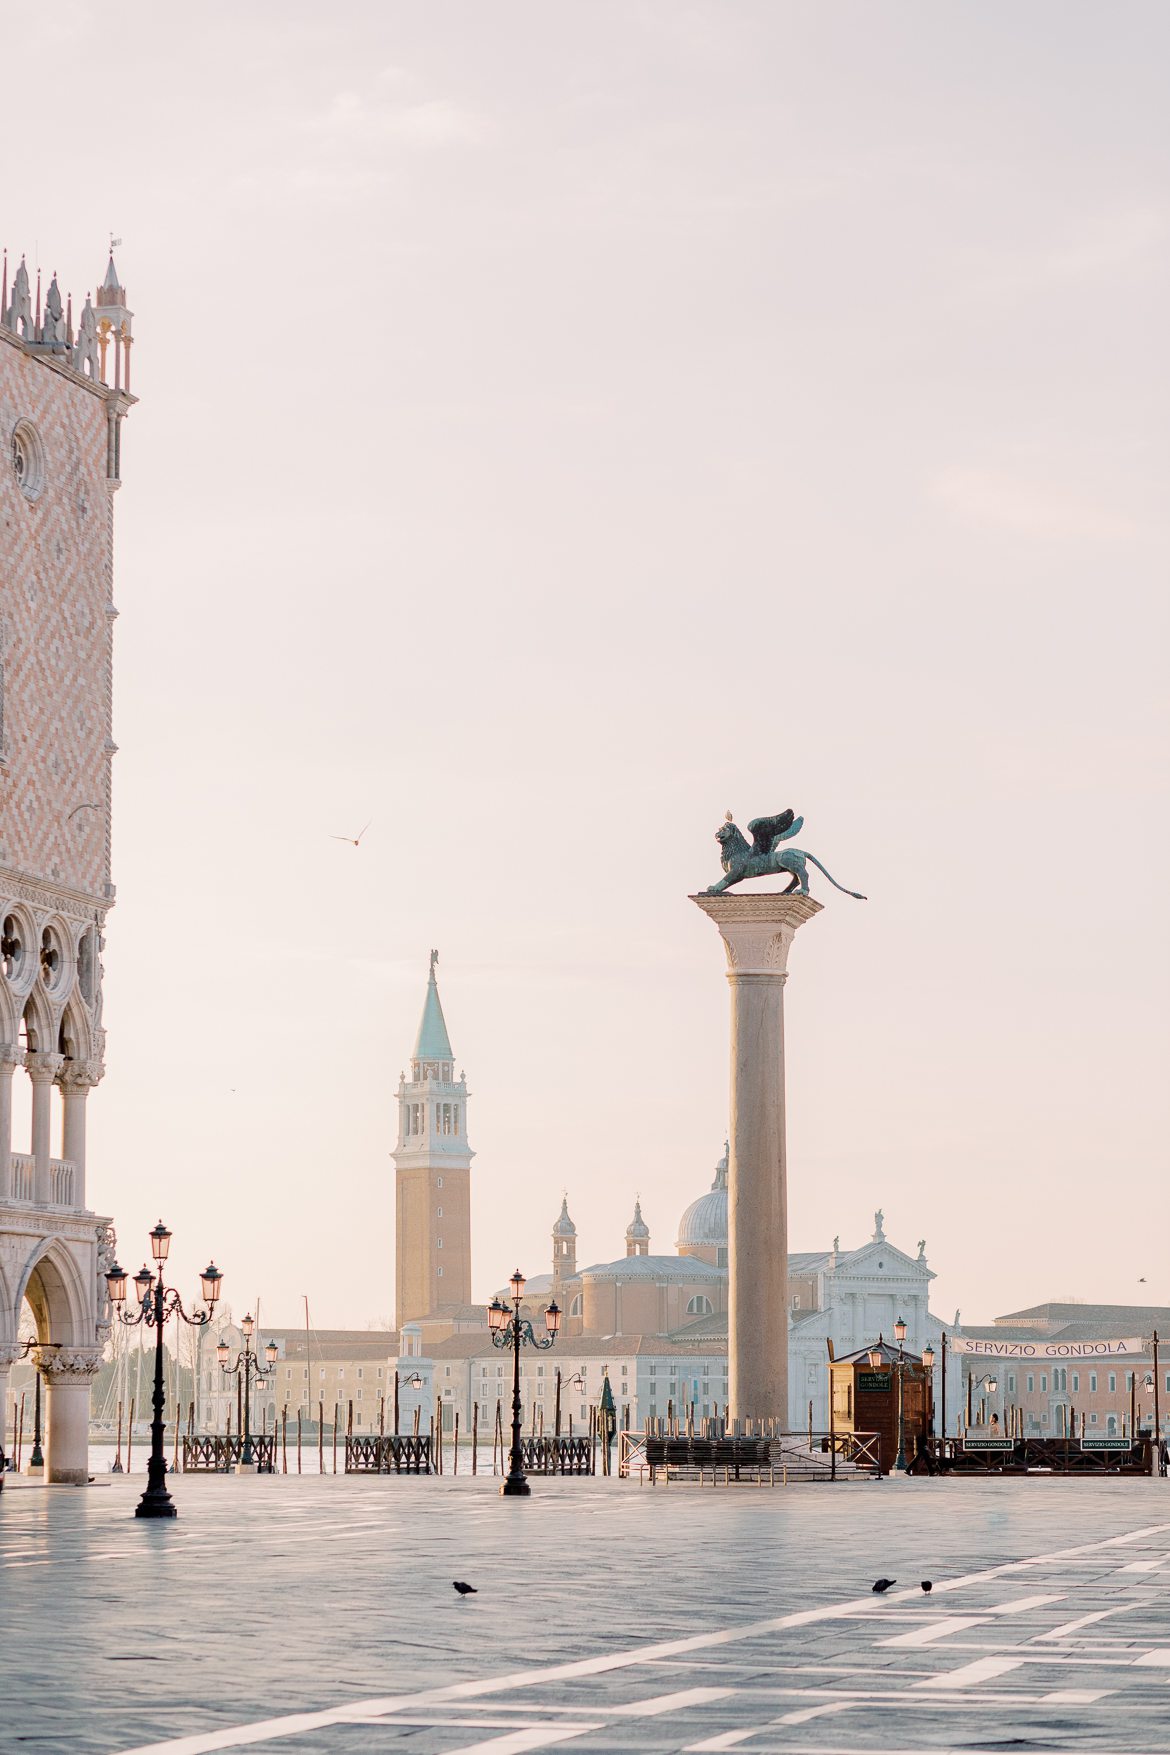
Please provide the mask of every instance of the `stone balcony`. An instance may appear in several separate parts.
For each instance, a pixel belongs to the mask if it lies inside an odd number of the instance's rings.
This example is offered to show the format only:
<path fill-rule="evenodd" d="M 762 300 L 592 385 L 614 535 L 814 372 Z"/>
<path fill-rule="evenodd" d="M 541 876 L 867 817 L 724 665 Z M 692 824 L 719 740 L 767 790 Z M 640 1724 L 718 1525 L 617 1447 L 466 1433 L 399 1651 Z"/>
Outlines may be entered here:
<path fill-rule="evenodd" d="M 32 1207 L 39 1205 L 35 1197 L 35 1160 L 33 1155 L 13 1152 L 11 1156 L 11 1195 L 9 1204 Z M 75 1197 L 75 1166 L 72 1161 L 52 1158 L 50 1162 L 50 1180 L 48 1205 L 52 1208 L 70 1211 L 76 1210 Z"/>

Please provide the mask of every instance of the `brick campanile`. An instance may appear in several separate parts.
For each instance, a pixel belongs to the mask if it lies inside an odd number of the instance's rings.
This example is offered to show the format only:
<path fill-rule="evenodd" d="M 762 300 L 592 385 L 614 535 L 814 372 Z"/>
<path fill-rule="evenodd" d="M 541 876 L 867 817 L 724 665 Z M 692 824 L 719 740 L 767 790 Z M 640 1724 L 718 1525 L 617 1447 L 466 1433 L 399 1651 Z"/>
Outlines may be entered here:
<path fill-rule="evenodd" d="M 439 953 L 432 950 L 430 974 L 408 1079 L 402 1075 L 398 1089 L 399 1131 L 394 1157 L 396 1168 L 396 1326 L 440 1312 L 444 1307 L 471 1303 L 470 1168 L 473 1153 L 467 1139 L 467 1088 L 464 1074 L 455 1079 L 455 1063 L 434 974 Z"/>

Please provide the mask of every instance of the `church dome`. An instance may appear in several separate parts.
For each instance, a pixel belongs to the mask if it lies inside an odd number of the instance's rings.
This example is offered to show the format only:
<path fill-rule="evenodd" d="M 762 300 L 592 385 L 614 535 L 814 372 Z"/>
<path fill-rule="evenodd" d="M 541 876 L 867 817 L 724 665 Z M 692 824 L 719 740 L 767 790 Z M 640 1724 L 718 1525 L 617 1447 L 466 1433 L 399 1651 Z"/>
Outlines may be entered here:
<path fill-rule="evenodd" d="M 715 1178 L 709 1192 L 692 1202 L 684 1212 L 680 1221 L 677 1246 L 681 1250 L 692 1247 L 726 1247 L 728 1240 L 728 1196 L 727 1191 L 728 1151 L 725 1147 L 725 1153 L 716 1168 Z"/>

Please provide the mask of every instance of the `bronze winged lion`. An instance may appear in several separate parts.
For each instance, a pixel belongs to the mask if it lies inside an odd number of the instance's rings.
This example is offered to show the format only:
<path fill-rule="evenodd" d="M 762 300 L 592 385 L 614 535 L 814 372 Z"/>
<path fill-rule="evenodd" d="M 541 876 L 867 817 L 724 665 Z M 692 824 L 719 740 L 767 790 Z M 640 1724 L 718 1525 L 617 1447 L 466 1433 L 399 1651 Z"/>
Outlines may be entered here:
<path fill-rule="evenodd" d="M 720 894 L 743 880 L 782 872 L 791 873 L 791 880 L 782 894 L 809 893 L 807 863 L 811 862 L 838 889 L 856 899 L 865 900 L 865 896 L 842 887 L 816 856 L 798 849 L 779 845 L 800 831 L 804 821 L 790 809 L 778 814 L 755 819 L 747 825 L 753 841 L 750 846 L 729 813 L 715 836 L 721 847 L 721 862 L 726 876 L 703 892 L 709 895 Z"/>

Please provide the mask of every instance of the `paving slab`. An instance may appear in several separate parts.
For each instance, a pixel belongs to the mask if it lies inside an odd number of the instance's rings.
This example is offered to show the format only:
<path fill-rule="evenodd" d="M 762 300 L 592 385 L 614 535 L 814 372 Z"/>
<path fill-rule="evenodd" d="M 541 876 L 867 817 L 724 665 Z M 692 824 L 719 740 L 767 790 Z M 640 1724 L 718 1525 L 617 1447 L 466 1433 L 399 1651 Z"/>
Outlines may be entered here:
<path fill-rule="evenodd" d="M 141 1523 L 132 1516 L 142 1480 L 116 1477 L 95 1488 L 0 1494 L 0 1749 L 115 1755 L 204 1755 L 243 1747 L 295 1755 L 404 1750 L 423 1755 L 516 1755 L 521 1751 L 815 1751 L 822 1755 L 970 1750 L 1081 1751 L 1085 1755 L 1170 1755 L 1170 1494 L 1156 1481 L 908 1481 L 782 1489 L 650 1487 L 610 1480 L 534 1481 L 531 1500 L 500 1500 L 491 1478 L 175 1477 L 176 1522 Z M 884 1597 L 869 1590 L 880 1574 L 899 1581 Z M 478 1586 L 465 1600 L 451 1589 L 457 1577 Z"/>

